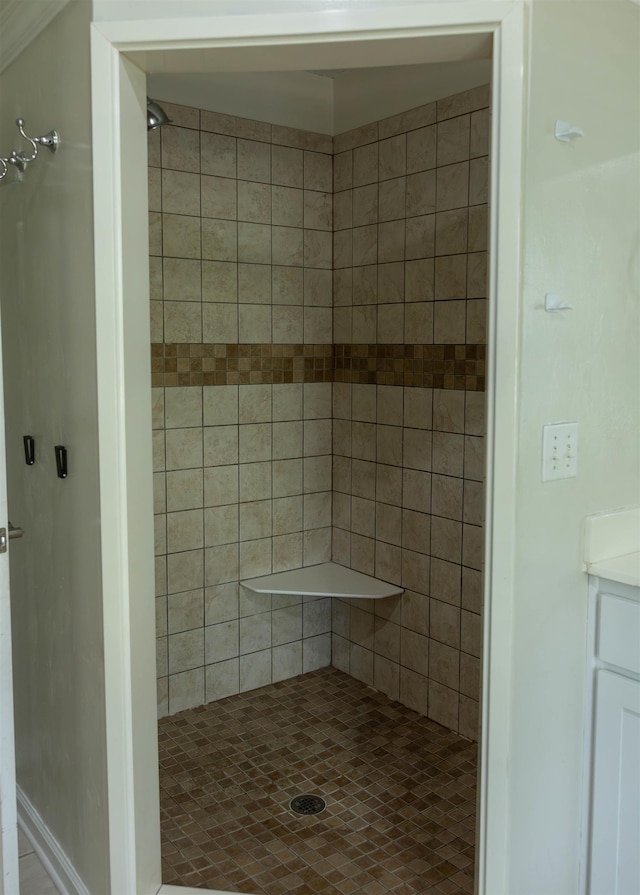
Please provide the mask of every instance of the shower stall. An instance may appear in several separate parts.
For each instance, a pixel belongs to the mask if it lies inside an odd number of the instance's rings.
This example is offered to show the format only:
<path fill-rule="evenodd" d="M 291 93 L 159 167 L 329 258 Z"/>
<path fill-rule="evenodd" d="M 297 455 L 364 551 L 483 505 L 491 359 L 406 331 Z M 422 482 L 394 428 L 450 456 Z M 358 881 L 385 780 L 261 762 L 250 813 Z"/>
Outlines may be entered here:
<path fill-rule="evenodd" d="M 228 842 L 215 843 L 217 887 L 229 891 L 298 891 L 270 859 L 239 862 L 235 811 L 226 796 L 207 812 L 191 791 L 204 787 L 203 749 L 215 772 L 220 797 L 246 773 L 260 813 L 279 790 L 293 798 L 300 786 L 323 788 L 327 807 L 316 820 L 334 832 L 344 811 L 353 814 L 338 840 L 363 850 L 362 804 L 399 785 L 390 816 L 369 818 L 385 848 L 393 826 L 401 839 L 414 813 L 435 826 L 429 843 L 418 835 L 399 864 L 414 861 L 411 886 L 455 879 L 460 891 L 472 891 L 474 813 L 474 742 L 478 737 L 481 645 L 487 254 L 487 177 L 490 88 L 484 84 L 406 110 L 399 94 L 395 113 L 332 135 L 158 99 L 171 123 L 149 132 L 149 189 L 158 699 L 166 882 L 209 884 L 200 843 L 185 845 L 182 826 L 197 822 L 178 807 L 189 801 L 202 829 L 225 827 Z M 257 593 L 241 581 L 329 562 L 390 583 L 401 593 L 381 599 L 349 599 L 314 584 L 302 593 Z M 434 743 L 430 756 L 447 776 L 413 808 L 408 786 L 399 784 L 398 754 L 408 756 L 413 742 L 413 770 L 404 765 L 404 778 L 425 770 L 421 744 Z M 357 774 L 352 749 L 364 754 L 372 742 L 387 757 Z M 339 766 L 313 737 L 314 728 L 340 743 L 347 761 Z M 266 755 L 273 761 L 259 791 L 253 788 L 259 773 L 237 765 Z M 287 800 L 276 841 L 290 845 L 297 837 Z M 329 891 L 332 865 L 314 881 L 300 877 L 310 891 Z M 249 745 L 241 718 L 268 736 Z M 296 767 L 296 741 L 313 766 L 314 773 Z M 362 891 L 383 892 L 375 875 L 356 884 Z M 340 878 L 340 892 L 354 891 L 355 871 Z M 181 791 L 178 779 L 192 761 L 190 785 Z M 234 743 L 223 744 L 223 729 L 232 729 Z M 326 840 L 312 860 L 325 861 Z"/>

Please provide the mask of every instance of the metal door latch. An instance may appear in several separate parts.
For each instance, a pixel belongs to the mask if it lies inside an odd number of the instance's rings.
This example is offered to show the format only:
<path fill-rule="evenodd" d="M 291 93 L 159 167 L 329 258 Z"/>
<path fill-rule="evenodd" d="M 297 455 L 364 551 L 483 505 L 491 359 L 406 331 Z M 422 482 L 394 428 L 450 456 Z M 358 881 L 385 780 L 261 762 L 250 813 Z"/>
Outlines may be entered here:
<path fill-rule="evenodd" d="M 7 552 L 7 547 L 8 539 L 14 539 L 21 538 L 25 533 L 23 529 L 18 527 L 14 527 L 9 520 L 9 533 L 7 539 L 7 528 L 0 528 L 0 554 Z"/>

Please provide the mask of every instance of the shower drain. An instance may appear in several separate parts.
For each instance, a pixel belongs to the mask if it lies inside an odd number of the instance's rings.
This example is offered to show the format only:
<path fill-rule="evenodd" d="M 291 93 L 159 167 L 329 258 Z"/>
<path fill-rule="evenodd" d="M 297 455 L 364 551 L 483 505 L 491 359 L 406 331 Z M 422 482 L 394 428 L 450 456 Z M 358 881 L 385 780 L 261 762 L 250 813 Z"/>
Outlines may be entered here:
<path fill-rule="evenodd" d="M 290 808 L 296 813 L 302 815 L 315 815 L 325 810 L 326 804 L 324 800 L 318 796 L 307 794 L 294 797 L 290 803 Z"/>

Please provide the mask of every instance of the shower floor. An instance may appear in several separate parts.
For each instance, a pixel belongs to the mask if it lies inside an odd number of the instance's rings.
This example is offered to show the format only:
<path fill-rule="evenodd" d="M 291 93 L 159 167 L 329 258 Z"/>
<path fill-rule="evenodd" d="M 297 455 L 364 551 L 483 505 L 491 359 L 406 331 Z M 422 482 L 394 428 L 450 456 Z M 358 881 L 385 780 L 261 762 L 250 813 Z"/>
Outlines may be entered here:
<path fill-rule="evenodd" d="M 327 668 L 164 718 L 159 723 L 162 874 L 164 883 L 255 895 L 349 895 L 353 893 L 407 895 L 469 893 L 473 891 L 477 746 L 335 669 Z M 294 796 L 306 793 L 322 796 L 327 810 L 312 816 L 295 815 L 288 806 Z"/>

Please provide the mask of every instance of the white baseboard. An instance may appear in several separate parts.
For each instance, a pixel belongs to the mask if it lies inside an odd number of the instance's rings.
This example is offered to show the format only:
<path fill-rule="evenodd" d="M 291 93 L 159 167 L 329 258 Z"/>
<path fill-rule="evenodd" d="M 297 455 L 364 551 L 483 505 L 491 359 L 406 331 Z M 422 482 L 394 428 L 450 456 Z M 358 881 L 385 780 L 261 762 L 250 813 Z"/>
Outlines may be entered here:
<path fill-rule="evenodd" d="M 89 891 L 77 873 L 73 865 L 24 792 L 17 785 L 18 822 L 20 827 L 31 844 L 54 884 L 62 895 L 90 895 Z"/>

